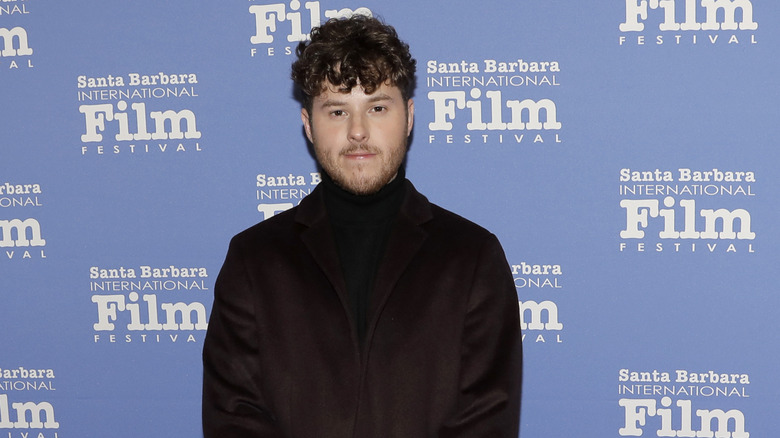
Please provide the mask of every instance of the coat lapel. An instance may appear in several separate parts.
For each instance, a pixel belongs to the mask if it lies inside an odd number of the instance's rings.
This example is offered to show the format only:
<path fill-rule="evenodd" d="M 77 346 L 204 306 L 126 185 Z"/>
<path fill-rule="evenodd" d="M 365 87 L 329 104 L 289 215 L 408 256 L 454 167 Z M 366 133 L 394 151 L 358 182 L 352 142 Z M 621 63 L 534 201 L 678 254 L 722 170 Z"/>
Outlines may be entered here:
<path fill-rule="evenodd" d="M 368 344 L 382 309 L 394 289 L 396 284 L 426 240 L 428 234 L 420 225 L 432 218 L 431 208 L 427 199 L 417 191 L 410 182 L 406 181 L 407 194 L 387 242 L 387 248 L 374 281 L 369 313 L 370 317 L 367 335 Z"/>
<path fill-rule="evenodd" d="M 336 291 L 346 311 L 349 315 L 348 298 L 345 282 L 339 261 L 331 226 L 327 218 L 324 202 L 322 196 L 322 189 L 318 187 L 301 202 L 296 217 L 296 221 L 305 226 L 300 235 L 301 239 L 313 258 Z"/>

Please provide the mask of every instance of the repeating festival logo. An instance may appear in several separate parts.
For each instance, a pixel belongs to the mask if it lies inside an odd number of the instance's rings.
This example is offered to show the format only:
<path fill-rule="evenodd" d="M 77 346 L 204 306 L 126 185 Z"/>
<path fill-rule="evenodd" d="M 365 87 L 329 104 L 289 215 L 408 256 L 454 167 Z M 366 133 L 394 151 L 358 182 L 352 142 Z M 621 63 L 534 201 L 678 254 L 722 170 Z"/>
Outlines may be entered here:
<path fill-rule="evenodd" d="M 8 437 L 12 436 L 48 438 L 58 438 L 58 430 L 61 426 L 55 415 L 54 405 L 49 401 L 45 401 L 50 393 L 56 390 L 54 370 L 35 368 L 18 367 L 14 368 L 0 368 L 0 431 L 8 429 Z M 19 435 L 10 431 L 19 431 Z"/>
<path fill-rule="evenodd" d="M 755 32 L 758 28 L 758 24 L 754 19 L 753 6 L 751 0 L 625 0 L 625 20 L 618 25 L 621 33 L 618 38 L 619 45 L 709 46 L 718 45 L 757 44 L 758 40 Z"/>
<path fill-rule="evenodd" d="M 510 265 L 518 293 L 522 334 L 524 344 L 563 344 L 563 323 L 561 323 L 557 301 L 563 288 L 562 280 L 563 274 L 561 265 L 555 264 L 530 264 L 522 261 L 521 263 Z"/>
<path fill-rule="evenodd" d="M 321 176 L 319 172 L 311 172 L 306 174 L 269 175 L 264 173 L 257 174 L 256 179 L 256 189 L 257 210 L 263 215 L 262 220 L 268 219 L 274 215 L 291 208 L 296 205 L 318 185 L 321 180 Z"/>
<path fill-rule="evenodd" d="M 0 249 L 2 249 L 5 260 L 20 260 L 45 259 L 46 255 L 44 251 L 46 243 L 41 228 L 41 224 L 38 219 L 32 217 L 30 212 L 43 206 L 43 192 L 40 184 L 34 183 L 27 183 L 21 184 L 9 182 L 0 184 Z"/>
<path fill-rule="evenodd" d="M 0 0 L 0 70 L 13 70 L 34 67 L 32 58 L 33 50 L 30 43 L 30 34 L 26 19 L 30 13 L 28 1 L 6 0 Z"/>
<path fill-rule="evenodd" d="M 250 5 L 248 10 L 254 21 L 254 33 L 250 38 L 250 57 L 266 58 L 281 55 L 287 56 L 293 55 L 298 42 L 305 41 L 310 38 L 311 29 L 332 18 L 339 18 L 359 14 L 372 16 L 371 10 L 365 7 L 329 7 L 323 4 L 329 2 L 292 0 L 288 3 L 254 4 Z"/>
<path fill-rule="evenodd" d="M 624 415 L 617 433 L 621 436 L 701 437 L 749 438 L 749 425 L 742 407 L 750 396 L 749 388 L 750 380 L 749 374 L 708 370 L 675 369 L 668 371 L 622 369 L 618 373 L 618 403 Z"/>
<path fill-rule="evenodd" d="M 757 234 L 753 229 L 750 210 L 755 202 L 756 173 L 752 171 L 712 170 L 695 170 L 688 168 L 679 168 L 675 170 L 638 170 L 624 168 L 619 171 L 619 194 L 624 226 L 619 232 L 620 242 L 618 248 L 620 252 L 693 253 L 756 253 L 755 241 Z"/>
<path fill-rule="evenodd" d="M 555 145 L 563 142 L 562 130 L 557 103 L 546 95 L 550 90 L 559 86 L 561 66 L 558 61 L 531 60 L 519 58 L 511 60 L 499 60 L 491 59 L 451 61 L 447 60 L 428 60 L 425 65 L 425 81 L 424 94 L 432 108 L 426 108 L 425 113 L 432 115 L 422 126 L 428 130 L 422 134 L 428 144 L 518 144 Z"/>
<path fill-rule="evenodd" d="M 76 79 L 78 109 L 83 121 L 80 138 L 82 155 L 99 155 L 178 154 L 200 152 L 203 146 L 200 141 L 202 135 L 197 126 L 197 118 L 192 106 L 198 97 L 198 76 L 194 73 L 176 73 L 158 72 L 153 74 L 131 73 L 93 77 L 80 74 Z"/>
<path fill-rule="evenodd" d="M 93 266 L 89 268 L 89 289 L 95 317 L 92 322 L 93 334 L 91 341 L 97 344 L 184 344 L 201 342 L 207 328 L 207 310 L 203 303 L 211 299 L 208 274 L 205 267 L 195 267 L 139 265 L 135 267 L 107 267 Z"/>

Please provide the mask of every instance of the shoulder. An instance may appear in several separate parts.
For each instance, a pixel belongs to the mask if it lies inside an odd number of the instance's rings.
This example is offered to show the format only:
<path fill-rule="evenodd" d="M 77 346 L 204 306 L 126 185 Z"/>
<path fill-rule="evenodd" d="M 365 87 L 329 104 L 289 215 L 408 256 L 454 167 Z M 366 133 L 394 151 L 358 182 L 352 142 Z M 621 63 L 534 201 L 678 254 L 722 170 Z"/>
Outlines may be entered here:
<path fill-rule="evenodd" d="M 406 200 L 402 207 L 401 213 L 406 215 L 412 221 L 419 224 L 428 231 L 438 231 L 446 234 L 459 233 L 463 233 L 484 238 L 492 234 L 481 226 L 465 218 L 456 213 L 441 207 L 429 201 L 427 197 L 419 192 L 412 183 L 407 180 L 407 191 L 408 195 Z"/>
<path fill-rule="evenodd" d="M 489 237 L 493 234 L 483 227 L 463 217 L 456 213 L 431 203 L 431 209 L 433 217 L 428 227 L 433 227 L 451 233 L 461 233 L 480 238 L 485 238 Z"/>
<path fill-rule="evenodd" d="M 298 207 L 294 207 L 292 208 L 277 214 L 254 225 L 236 234 L 233 238 L 233 240 L 242 241 L 252 240 L 265 237 L 270 234 L 289 228 L 295 222 L 294 218 Z"/>
<path fill-rule="evenodd" d="M 318 187 L 301 201 L 297 206 L 279 213 L 248 228 L 235 235 L 231 241 L 231 247 L 249 246 L 255 248 L 286 244 L 308 226 L 321 220 L 324 216 L 324 205 L 322 204 L 321 193 Z"/>
<path fill-rule="evenodd" d="M 477 256 L 488 253 L 503 256 L 503 250 L 500 243 L 495 235 L 485 228 L 453 212 L 436 205 L 432 203 L 433 220 L 423 225 L 432 240 L 441 242 L 442 247 L 447 248 L 445 253 L 451 251 L 465 251 Z"/>
<path fill-rule="evenodd" d="M 423 229 L 430 234 L 437 236 L 448 237 L 454 237 L 481 240 L 483 241 L 492 237 L 492 233 L 483 227 L 456 213 L 431 202 L 423 195 L 416 190 L 410 183 L 409 186 L 409 198 L 405 204 L 404 208 L 411 219 L 417 221 Z"/>
<path fill-rule="evenodd" d="M 426 197 L 411 187 L 409 200 L 405 205 L 406 212 L 412 220 L 416 219 L 420 227 L 426 232 L 429 242 L 435 245 L 444 254 L 448 251 L 461 251 L 466 250 L 473 253 L 479 253 L 486 246 L 501 247 L 496 237 L 487 229 L 456 213 L 430 202 Z"/>
<path fill-rule="evenodd" d="M 293 208 L 277 214 L 238 233 L 230 240 L 229 251 L 236 255 L 241 254 L 245 256 L 266 256 L 271 252 L 279 251 L 293 245 L 300 230 L 300 226 L 295 219 L 299 207 Z"/>
<path fill-rule="evenodd" d="M 257 272 L 258 267 L 269 265 L 269 260 L 278 261 L 288 257 L 294 256 L 294 251 L 299 251 L 298 238 L 299 232 L 295 229 L 300 225 L 295 222 L 296 206 L 291 209 L 285 211 L 252 226 L 236 234 L 230 241 L 224 263 L 223 270 L 229 267 L 244 269 L 251 267 L 250 271 Z"/>

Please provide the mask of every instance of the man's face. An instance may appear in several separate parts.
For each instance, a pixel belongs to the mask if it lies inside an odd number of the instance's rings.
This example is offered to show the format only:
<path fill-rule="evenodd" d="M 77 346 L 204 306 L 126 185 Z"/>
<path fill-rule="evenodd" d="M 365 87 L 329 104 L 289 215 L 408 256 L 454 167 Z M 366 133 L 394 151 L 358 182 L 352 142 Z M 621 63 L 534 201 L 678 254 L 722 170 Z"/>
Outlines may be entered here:
<path fill-rule="evenodd" d="M 307 136 L 313 145 L 318 162 L 339 186 L 354 194 L 362 195 L 375 193 L 394 178 L 405 156 L 408 138 L 413 125 L 414 104 L 411 99 L 404 103 L 400 88 L 384 83 L 373 94 L 366 94 L 361 86 L 356 86 L 347 94 L 338 92 L 337 88 L 330 85 L 319 95 L 313 99 L 311 114 L 302 108 L 301 115 Z"/>

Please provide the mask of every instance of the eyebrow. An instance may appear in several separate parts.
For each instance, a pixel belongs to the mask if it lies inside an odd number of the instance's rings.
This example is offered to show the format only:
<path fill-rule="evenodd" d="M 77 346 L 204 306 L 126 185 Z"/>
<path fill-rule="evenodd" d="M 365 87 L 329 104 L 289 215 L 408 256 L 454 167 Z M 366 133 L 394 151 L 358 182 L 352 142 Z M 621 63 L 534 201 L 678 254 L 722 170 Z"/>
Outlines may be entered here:
<path fill-rule="evenodd" d="M 389 95 L 384 93 L 372 94 L 368 99 L 368 103 L 372 103 L 384 101 L 393 101 L 393 98 Z M 324 102 L 317 106 L 321 108 L 327 108 L 346 105 L 346 101 L 342 100 L 328 99 L 324 101 Z"/>

